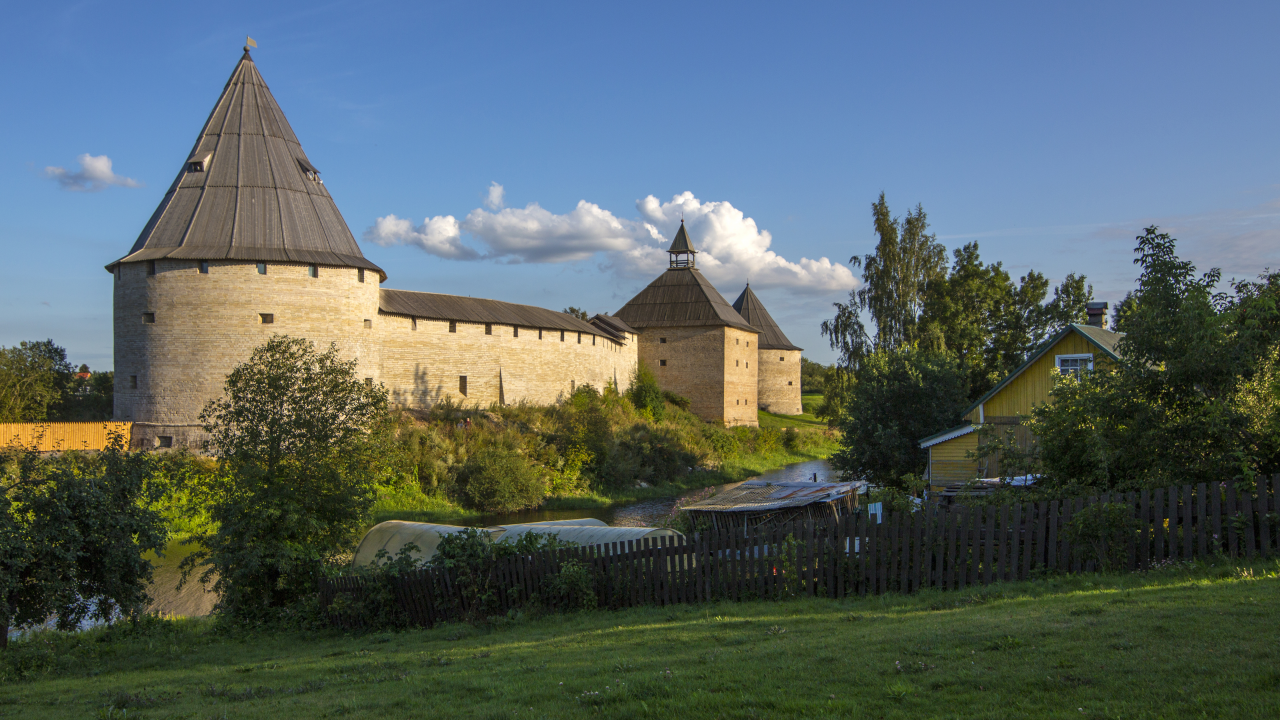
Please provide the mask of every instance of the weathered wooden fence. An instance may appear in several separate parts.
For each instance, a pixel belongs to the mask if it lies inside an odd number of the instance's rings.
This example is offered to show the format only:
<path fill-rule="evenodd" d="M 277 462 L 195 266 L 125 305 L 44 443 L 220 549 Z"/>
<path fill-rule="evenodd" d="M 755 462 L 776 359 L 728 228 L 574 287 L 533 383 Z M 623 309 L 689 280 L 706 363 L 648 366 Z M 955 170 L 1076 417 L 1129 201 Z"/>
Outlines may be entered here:
<path fill-rule="evenodd" d="M 1238 484 L 1203 484 L 1063 500 L 981 507 L 927 505 L 913 513 L 889 513 L 884 517 L 859 513 L 832 524 L 797 523 L 749 534 L 702 533 L 682 538 L 668 537 L 542 552 L 499 560 L 487 579 L 489 612 L 504 613 L 535 600 L 554 606 L 547 581 L 572 560 L 589 569 L 599 606 L 611 608 L 727 600 L 773 599 L 805 595 L 835 598 L 933 588 L 955 590 L 1052 572 L 1074 573 L 1094 570 L 1098 549 L 1073 548 L 1065 530 L 1072 517 L 1099 503 L 1116 503 L 1127 511 L 1130 528 L 1125 531 L 1121 567 L 1136 570 L 1213 554 L 1252 559 L 1280 554 L 1280 477 L 1248 487 Z M 334 622 L 350 627 L 366 624 L 360 613 L 341 609 L 362 607 L 343 602 L 377 591 L 390 592 L 411 623 L 426 626 L 459 617 L 467 601 L 453 574 L 424 569 L 391 578 L 347 577 L 325 583 L 321 594 Z"/>

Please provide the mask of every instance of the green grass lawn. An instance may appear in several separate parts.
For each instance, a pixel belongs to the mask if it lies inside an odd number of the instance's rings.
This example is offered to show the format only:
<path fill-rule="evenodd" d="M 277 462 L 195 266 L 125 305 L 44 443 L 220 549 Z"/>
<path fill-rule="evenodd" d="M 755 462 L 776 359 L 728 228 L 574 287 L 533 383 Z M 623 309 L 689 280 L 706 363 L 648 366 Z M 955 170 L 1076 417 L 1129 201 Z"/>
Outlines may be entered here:
<path fill-rule="evenodd" d="M 783 429 L 788 427 L 825 429 L 827 425 L 826 421 L 820 420 L 808 412 L 797 415 L 786 415 L 770 413 L 761 409 L 758 413 L 758 421 L 761 428 Z"/>
<path fill-rule="evenodd" d="M 232 635 L 215 632 L 210 621 L 162 622 L 132 636 L 113 630 L 98 630 L 70 638 L 48 634 L 10 647 L 3 668 L 26 668 L 27 677 L 0 685 L 0 715 L 21 718 L 597 718 L 1260 718 L 1280 715 L 1280 563 L 1224 563 L 1139 574 L 1063 577 L 963 591 L 836 601 L 809 599 L 594 612 L 511 621 L 487 630 L 457 625 L 419 631 L 365 635 L 271 633 Z"/>

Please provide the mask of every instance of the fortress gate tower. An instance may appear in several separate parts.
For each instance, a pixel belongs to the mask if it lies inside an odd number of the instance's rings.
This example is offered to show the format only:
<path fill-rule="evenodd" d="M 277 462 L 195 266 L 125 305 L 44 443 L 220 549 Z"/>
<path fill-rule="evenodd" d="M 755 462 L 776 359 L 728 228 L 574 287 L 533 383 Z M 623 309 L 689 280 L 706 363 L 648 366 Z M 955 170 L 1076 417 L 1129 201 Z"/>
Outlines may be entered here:
<path fill-rule="evenodd" d="M 741 317 L 696 267 L 696 251 L 682 222 L 669 250 L 670 268 L 622 307 L 615 316 L 637 331 L 639 340 L 639 360 L 653 371 L 661 388 L 691 399 L 691 411 L 708 422 L 720 422 L 727 426 L 758 426 L 757 403 L 757 329 Z"/>

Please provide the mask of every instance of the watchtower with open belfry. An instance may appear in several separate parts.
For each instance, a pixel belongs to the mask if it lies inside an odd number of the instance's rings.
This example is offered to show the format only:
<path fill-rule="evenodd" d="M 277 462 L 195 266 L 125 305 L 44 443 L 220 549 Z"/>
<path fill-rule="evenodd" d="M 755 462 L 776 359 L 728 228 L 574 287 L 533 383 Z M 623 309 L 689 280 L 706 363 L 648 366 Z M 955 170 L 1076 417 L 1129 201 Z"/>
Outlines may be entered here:
<path fill-rule="evenodd" d="M 801 348 L 790 342 L 748 284 L 732 306 L 740 316 L 759 331 L 757 368 L 758 376 L 758 400 L 760 408 L 773 413 L 795 415 L 803 412 L 801 400 Z"/>
<path fill-rule="evenodd" d="M 757 330 L 739 315 L 696 267 L 696 250 L 682 221 L 669 250 L 670 268 L 623 306 L 615 316 L 637 331 L 639 361 L 652 369 L 662 389 L 690 398 L 692 412 L 708 422 L 722 423 L 727 426 L 758 426 L 757 403 Z"/>

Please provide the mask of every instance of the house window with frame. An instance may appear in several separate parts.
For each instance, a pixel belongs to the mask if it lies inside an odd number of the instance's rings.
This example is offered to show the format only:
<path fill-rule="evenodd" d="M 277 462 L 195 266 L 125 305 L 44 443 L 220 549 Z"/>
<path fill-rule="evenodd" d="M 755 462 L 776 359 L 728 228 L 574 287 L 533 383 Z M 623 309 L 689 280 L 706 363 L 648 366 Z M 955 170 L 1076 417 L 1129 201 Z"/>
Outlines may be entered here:
<path fill-rule="evenodd" d="M 267 274 L 267 264 L 264 262 L 260 262 L 256 264 L 257 266 L 257 274 L 263 275 Z"/>
<path fill-rule="evenodd" d="M 464 376 L 459 376 L 459 391 L 462 396 L 467 396 L 467 376 L 463 375 Z"/>
<path fill-rule="evenodd" d="M 1055 358 L 1055 364 L 1060 374 L 1065 375 L 1075 375 L 1078 377 L 1082 371 L 1091 371 L 1093 368 L 1093 354 L 1070 354 L 1068 355 L 1057 355 Z"/>
<path fill-rule="evenodd" d="M 457 332 L 457 321 L 449 321 L 448 332 L 453 333 Z"/>
<path fill-rule="evenodd" d="M 209 262 L 203 260 L 198 262 L 198 267 L 199 273 L 204 274 L 209 274 Z"/>

